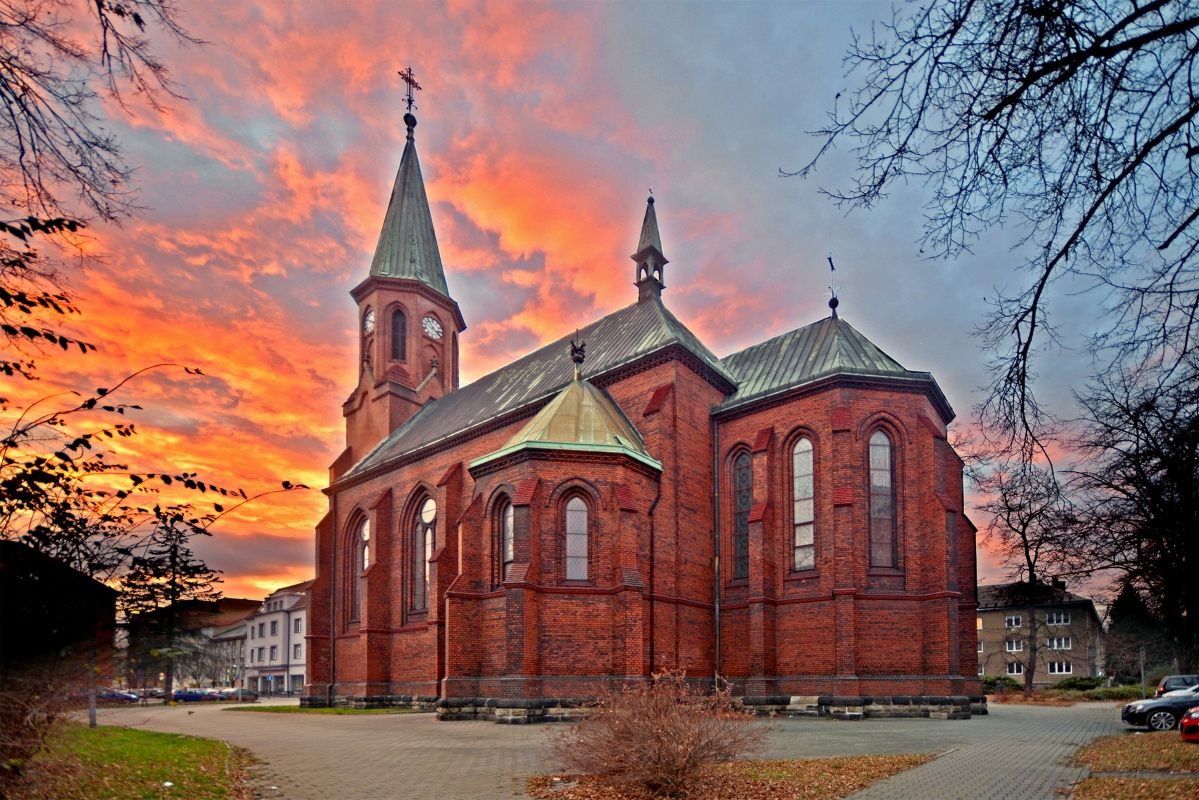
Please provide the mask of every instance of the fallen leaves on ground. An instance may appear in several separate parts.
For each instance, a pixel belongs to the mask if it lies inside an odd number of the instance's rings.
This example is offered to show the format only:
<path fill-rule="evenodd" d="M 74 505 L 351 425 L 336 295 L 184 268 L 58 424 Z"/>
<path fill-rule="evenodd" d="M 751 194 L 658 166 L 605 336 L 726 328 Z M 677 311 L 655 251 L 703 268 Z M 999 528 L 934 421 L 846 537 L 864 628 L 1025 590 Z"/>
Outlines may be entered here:
<path fill-rule="evenodd" d="M 1081 781 L 1072 796 L 1072 800 L 1194 800 L 1199 797 L 1199 780 L 1182 778 L 1172 779 L 1091 778 Z"/>
<path fill-rule="evenodd" d="M 1177 731 L 1171 732 L 1129 733 L 1096 739 L 1073 758 L 1076 764 L 1088 764 L 1093 773 L 1142 771 L 1185 773 L 1199 773 L 1199 745 L 1183 741 Z"/>
<path fill-rule="evenodd" d="M 857 792 L 878 781 L 932 760 L 933 755 L 896 755 L 802 760 L 744 761 L 715 765 L 705 770 L 690 793 L 692 797 L 708 800 L 835 800 Z M 543 800 L 647 800 L 653 796 L 645 791 L 611 788 L 591 776 L 568 775 L 542 775 L 528 779 L 529 796 Z"/>

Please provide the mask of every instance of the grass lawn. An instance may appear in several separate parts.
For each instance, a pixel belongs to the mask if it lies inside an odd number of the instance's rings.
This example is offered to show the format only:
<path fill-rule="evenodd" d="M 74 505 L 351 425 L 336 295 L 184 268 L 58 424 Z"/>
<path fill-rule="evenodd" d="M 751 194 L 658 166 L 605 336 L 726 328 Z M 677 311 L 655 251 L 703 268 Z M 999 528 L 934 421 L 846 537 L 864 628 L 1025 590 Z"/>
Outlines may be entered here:
<path fill-rule="evenodd" d="M 11 791 L 11 800 L 144 800 L 166 798 L 185 798 L 189 800 L 244 800 L 258 796 L 250 788 L 247 767 L 253 760 L 246 752 L 215 740 L 115 727 L 90 728 L 76 724 L 66 724 L 51 737 L 48 748 L 32 759 L 23 779 Z"/>
<path fill-rule="evenodd" d="M 694 795 L 709 800 L 833 800 L 852 794 L 893 775 L 932 760 L 932 755 L 901 755 L 802 760 L 762 761 L 738 761 L 714 766 L 704 773 Z M 527 785 L 529 795 L 540 800 L 644 800 L 650 797 L 648 793 L 627 789 L 614 789 L 593 778 L 575 775 L 543 775 L 530 778 Z"/>
<path fill-rule="evenodd" d="M 1097 739 L 1073 757 L 1075 763 L 1088 765 L 1093 772 L 1134 772 L 1143 771 L 1199 774 L 1199 744 L 1183 742 L 1178 731 L 1168 732 L 1127 733 Z"/>
<path fill-rule="evenodd" d="M 287 705 L 277 706 L 238 706 L 222 709 L 228 711 L 305 714 L 332 714 L 336 715 L 355 714 L 386 714 L 409 713 L 429 713 L 419 709 L 399 708 L 379 708 L 357 709 L 345 707 L 321 708 L 309 708 Z"/>

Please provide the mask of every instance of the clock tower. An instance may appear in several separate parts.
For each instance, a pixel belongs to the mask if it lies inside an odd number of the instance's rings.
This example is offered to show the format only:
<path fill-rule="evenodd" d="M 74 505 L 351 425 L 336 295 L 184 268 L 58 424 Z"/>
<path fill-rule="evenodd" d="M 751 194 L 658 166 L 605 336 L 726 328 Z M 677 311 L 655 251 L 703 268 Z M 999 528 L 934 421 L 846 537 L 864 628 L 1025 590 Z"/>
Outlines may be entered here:
<path fill-rule="evenodd" d="M 350 292 L 358 305 L 358 385 L 342 407 L 346 422 L 346 449 L 330 468 L 333 481 L 427 403 L 459 388 L 458 336 L 466 326 L 457 304 L 449 295 L 414 141 L 417 120 L 410 112 L 403 117 L 407 128 L 406 143 L 368 277 Z"/>

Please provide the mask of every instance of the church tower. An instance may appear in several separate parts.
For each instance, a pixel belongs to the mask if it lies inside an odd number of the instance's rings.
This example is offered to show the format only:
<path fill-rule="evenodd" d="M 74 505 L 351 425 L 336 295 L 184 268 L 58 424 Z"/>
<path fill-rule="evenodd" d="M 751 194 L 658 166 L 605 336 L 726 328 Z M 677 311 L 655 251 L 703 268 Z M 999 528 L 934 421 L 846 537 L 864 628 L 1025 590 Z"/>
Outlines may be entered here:
<path fill-rule="evenodd" d="M 662 253 L 662 246 L 656 216 L 653 195 L 648 200 L 637 252 L 630 257 L 636 262 L 636 277 L 635 284 L 638 288 L 638 302 L 643 302 L 651 297 L 659 299 L 665 286 L 664 279 L 664 266 L 669 263 Z"/>
<path fill-rule="evenodd" d="M 458 388 L 459 376 L 458 336 L 466 327 L 457 303 L 450 297 L 447 286 L 414 141 L 416 119 L 409 110 L 403 118 L 407 128 L 406 144 L 368 277 L 350 293 L 359 306 L 357 328 L 359 339 L 358 385 L 342 407 L 346 422 L 346 449 L 331 468 L 333 480 L 416 413 L 426 403 Z"/>

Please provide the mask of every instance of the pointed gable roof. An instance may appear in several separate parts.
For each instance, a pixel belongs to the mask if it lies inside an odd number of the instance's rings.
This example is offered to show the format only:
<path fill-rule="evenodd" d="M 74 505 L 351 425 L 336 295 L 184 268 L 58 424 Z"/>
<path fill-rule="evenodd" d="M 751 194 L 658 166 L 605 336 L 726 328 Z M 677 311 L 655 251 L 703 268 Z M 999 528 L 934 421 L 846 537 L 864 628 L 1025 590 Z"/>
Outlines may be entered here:
<path fill-rule="evenodd" d="M 370 270 L 370 275 L 417 280 L 447 297 L 449 295 L 414 141 L 415 117 L 406 113 L 407 140 Z"/>
<path fill-rule="evenodd" d="M 936 399 L 950 419 L 954 414 L 930 373 L 907 370 L 840 317 L 834 315 L 813 324 L 784 334 L 725 357 L 721 362 L 737 379 L 738 389 L 720 405 L 721 412 L 771 397 L 834 375 L 846 375 L 910 381 L 931 384 Z"/>
<path fill-rule="evenodd" d="M 567 336 L 547 345 L 422 407 L 411 419 L 399 427 L 347 472 L 344 481 L 392 462 L 405 463 L 419 451 L 494 425 L 506 425 L 534 412 L 572 382 L 574 376 Z M 664 306 L 658 297 L 646 302 L 637 302 L 604 317 L 579 330 L 579 336 L 588 342 L 587 372 L 593 382 L 633 363 L 677 348 L 699 374 L 726 394 L 736 390 L 736 380 L 718 358 Z"/>
<path fill-rule="evenodd" d="M 656 216 L 654 200 L 652 196 L 648 199 L 645 214 L 636 252 L 632 257 L 635 261 L 641 259 L 646 250 L 652 248 L 663 263 L 669 263 L 664 257 L 660 235 Z"/>
<path fill-rule="evenodd" d="M 499 450 L 472 462 L 471 469 L 524 450 L 550 450 L 623 454 L 661 471 L 661 464 L 649 456 L 639 433 L 613 400 L 604 392 L 583 379 L 576 379 L 569 384 Z"/>

